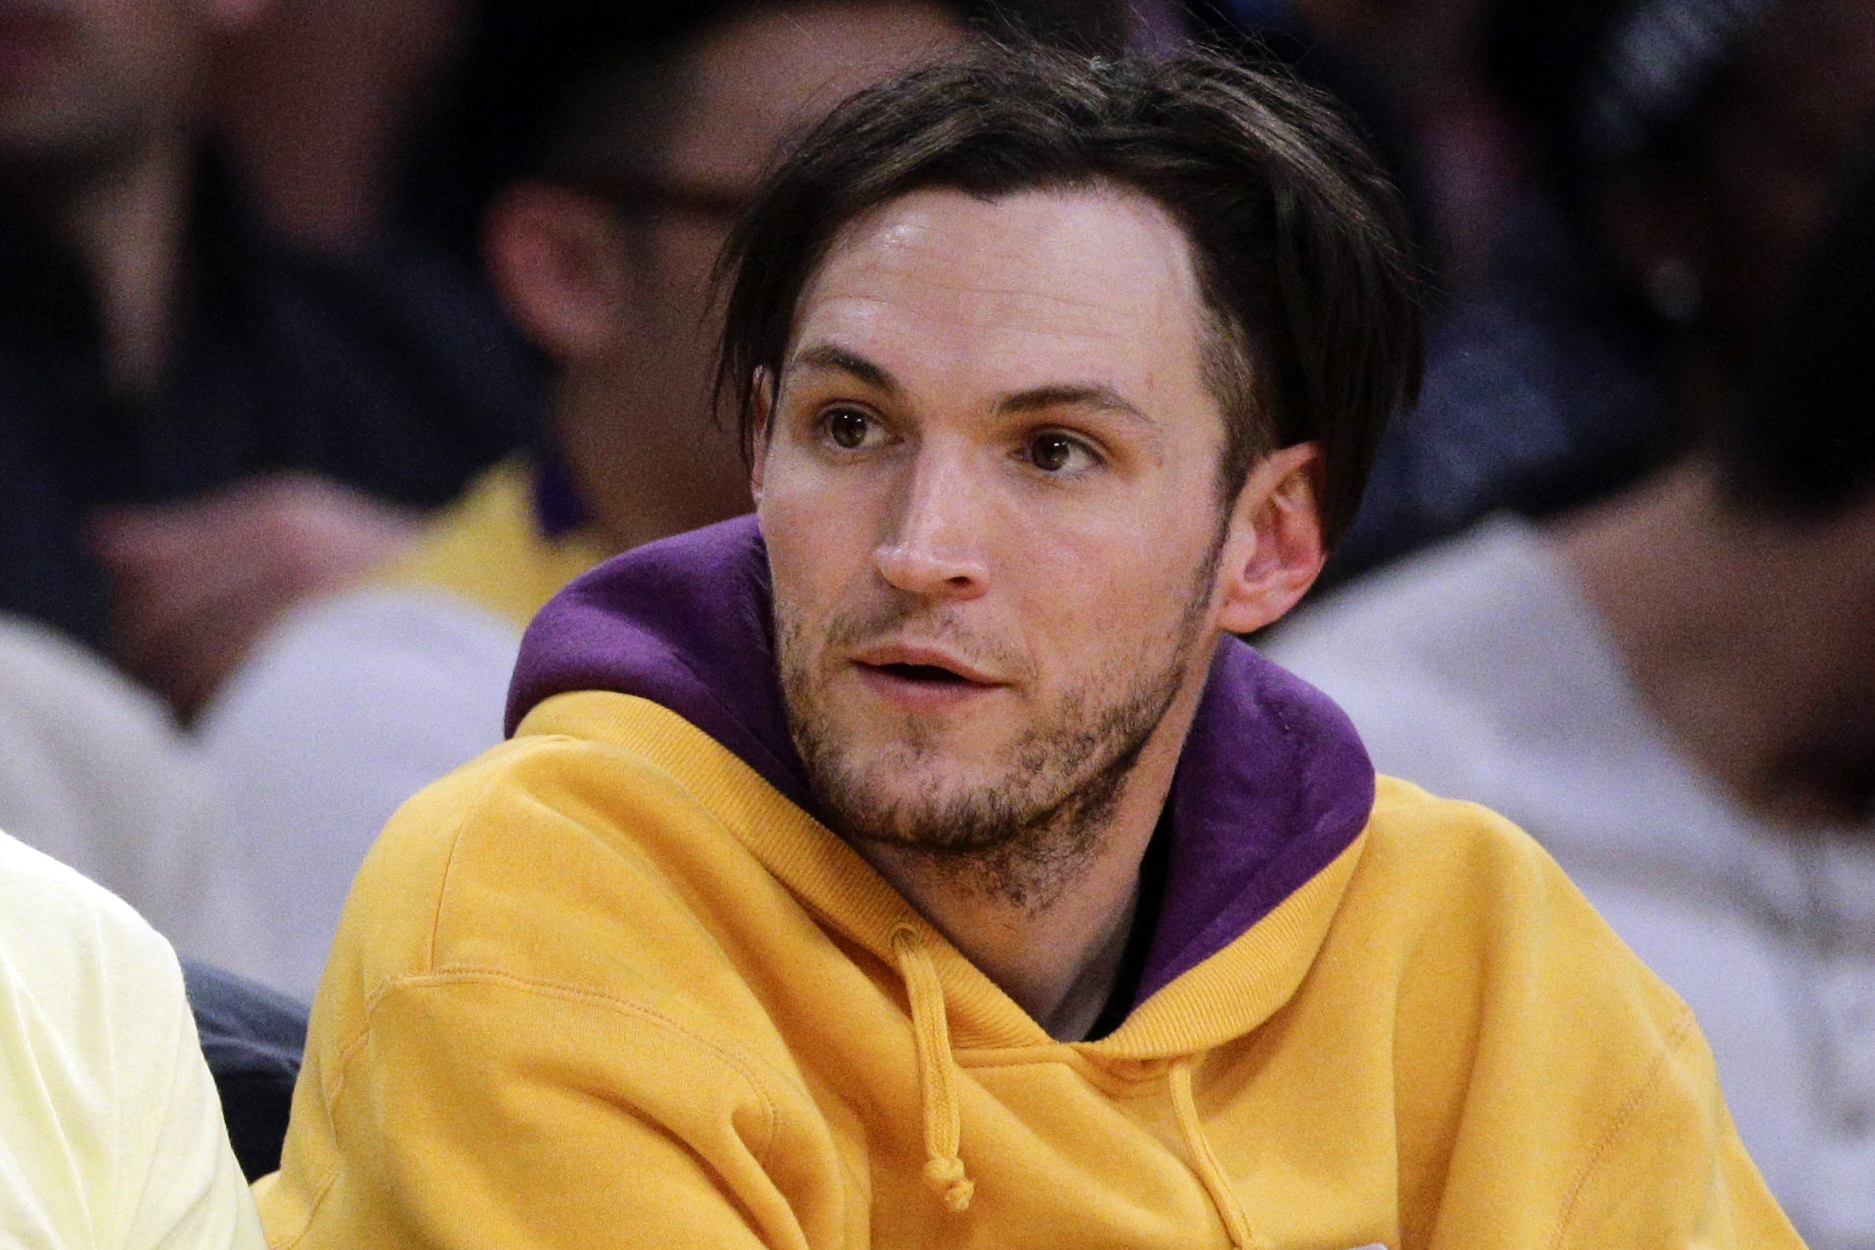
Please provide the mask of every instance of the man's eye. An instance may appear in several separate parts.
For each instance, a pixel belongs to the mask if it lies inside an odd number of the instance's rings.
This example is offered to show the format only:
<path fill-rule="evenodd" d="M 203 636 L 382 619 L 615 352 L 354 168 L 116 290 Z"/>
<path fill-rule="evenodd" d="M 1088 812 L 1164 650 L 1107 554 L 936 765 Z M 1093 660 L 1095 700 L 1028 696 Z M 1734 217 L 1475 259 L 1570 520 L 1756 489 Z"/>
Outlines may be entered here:
<path fill-rule="evenodd" d="M 1027 456 L 1033 466 L 1047 473 L 1053 474 L 1090 467 L 1097 461 L 1094 453 L 1081 441 L 1063 433 L 1050 431 L 1037 435 L 1028 443 Z"/>
<path fill-rule="evenodd" d="M 870 417 L 858 410 L 842 408 L 831 411 L 823 419 L 824 428 L 834 443 L 843 449 L 856 450 L 864 446 L 874 426 Z"/>

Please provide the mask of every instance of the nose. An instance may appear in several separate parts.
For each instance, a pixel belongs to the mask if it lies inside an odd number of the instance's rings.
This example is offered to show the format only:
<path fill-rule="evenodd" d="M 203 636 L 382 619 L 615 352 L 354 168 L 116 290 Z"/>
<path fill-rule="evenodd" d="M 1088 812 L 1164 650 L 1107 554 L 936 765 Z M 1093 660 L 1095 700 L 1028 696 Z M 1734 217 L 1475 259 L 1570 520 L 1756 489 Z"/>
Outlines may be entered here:
<path fill-rule="evenodd" d="M 874 564 L 881 578 L 898 590 L 928 598 L 959 599 L 973 598 L 987 590 L 986 527 L 992 522 L 980 491 L 973 490 L 966 457 L 926 445 L 917 457 L 898 500 L 896 522 L 886 540 L 875 549 Z"/>

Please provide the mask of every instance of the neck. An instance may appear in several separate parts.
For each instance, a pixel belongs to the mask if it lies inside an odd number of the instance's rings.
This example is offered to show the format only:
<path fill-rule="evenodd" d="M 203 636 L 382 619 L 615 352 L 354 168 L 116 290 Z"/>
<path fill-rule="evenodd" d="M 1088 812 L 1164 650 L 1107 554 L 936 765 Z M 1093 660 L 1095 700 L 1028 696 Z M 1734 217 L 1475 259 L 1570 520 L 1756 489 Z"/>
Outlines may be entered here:
<path fill-rule="evenodd" d="M 1868 575 L 1842 566 L 1844 550 L 1859 555 L 1853 544 L 1821 540 L 1810 526 L 1742 512 L 1726 502 L 1712 469 L 1696 461 L 1666 473 L 1631 494 L 1573 516 L 1553 531 L 1552 540 L 1608 631 L 1640 696 L 1688 755 L 1741 797 L 1773 817 L 1807 822 L 1825 816 L 1791 788 L 1766 784 L 1780 760 L 1805 730 L 1818 693 L 1840 678 L 1825 660 L 1845 630 L 1863 630 L 1867 622 L 1854 598 Z"/>
<path fill-rule="evenodd" d="M 189 192 L 190 142 L 182 127 L 163 127 L 146 145 L 82 179 L 47 179 L 37 213 L 79 254 L 93 282 L 103 330 L 105 363 L 113 390 L 123 394 L 142 395 L 154 390 L 160 379 L 171 333 Z"/>
<path fill-rule="evenodd" d="M 566 371 L 556 389 L 556 431 L 581 498 L 592 509 L 595 526 L 609 545 L 620 551 L 747 513 L 752 507 L 747 474 L 733 434 L 707 418 L 707 408 L 698 404 L 695 417 L 681 424 L 652 404 L 639 405 L 649 414 L 641 421 L 619 418 L 620 396 L 634 394 L 632 381 L 604 372 Z"/>
<path fill-rule="evenodd" d="M 1209 664 L 1199 663 L 1142 751 L 1116 800 L 1095 829 L 1082 831 L 1090 851 L 1037 902 L 1012 898 L 1007 891 L 983 889 L 966 865 L 905 848 L 857 841 L 854 848 L 963 954 L 1057 1040 L 1081 1040 L 1093 1027 L 1117 980 L 1137 905 L 1141 864 L 1164 809 L 1181 752 L 1201 698 Z"/>

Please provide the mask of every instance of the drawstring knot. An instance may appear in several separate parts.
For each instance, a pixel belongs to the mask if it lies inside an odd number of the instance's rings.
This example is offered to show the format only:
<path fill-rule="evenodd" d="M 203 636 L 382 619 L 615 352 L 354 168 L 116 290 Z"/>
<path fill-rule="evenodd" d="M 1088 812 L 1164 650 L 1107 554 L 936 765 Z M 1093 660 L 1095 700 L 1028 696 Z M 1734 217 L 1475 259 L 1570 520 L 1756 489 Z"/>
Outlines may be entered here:
<path fill-rule="evenodd" d="M 962 1213 L 969 1208 L 975 1190 L 958 1153 L 961 1134 L 961 1107 L 957 1097 L 954 1059 L 951 1051 L 943 989 L 933 959 L 917 928 L 902 922 L 891 932 L 891 944 L 907 991 L 920 1073 L 927 1161 L 922 1172 L 926 1185 L 954 1212 Z"/>
<path fill-rule="evenodd" d="M 934 1193 L 942 1197 L 949 1209 L 960 1214 L 969 1208 L 974 1194 L 974 1184 L 968 1177 L 961 1159 L 953 1156 L 949 1158 L 930 1157 L 924 1166 L 923 1174 L 927 1187 Z"/>

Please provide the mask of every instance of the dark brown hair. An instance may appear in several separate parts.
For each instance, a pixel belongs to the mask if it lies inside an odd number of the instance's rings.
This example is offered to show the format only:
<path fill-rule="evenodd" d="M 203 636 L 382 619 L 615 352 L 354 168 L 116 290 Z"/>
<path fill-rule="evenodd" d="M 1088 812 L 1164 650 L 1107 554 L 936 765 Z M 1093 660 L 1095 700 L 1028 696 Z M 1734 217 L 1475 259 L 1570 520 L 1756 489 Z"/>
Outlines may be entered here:
<path fill-rule="evenodd" d="M 1206 378 L 1226 413 L 1227 436 L 1219 483 L 1232 498 L 1257 460 L 1276 448 L 1314 440 L 1324 451 L 1323 526 L 1331 544 L 1353 521 L 1382 429 L 1395 408 L 1416 400 L 1422 369 L 1423 333 L 1405 214 L 1390 183 L 1327 98 L 1289 77 L 1198 51 L 1167 58 L 1091 59 L 1039 48 L 999 44 L 860 92 L 835 110 L 770 177 L 724 252 L 718 276 L 727 291 L 718 387 L 738 412 L 745 447 L 752 446 L 758 376 L 780 377 L 801 297 L 840 230 L 863 213 L 913 191 L 945 187 L 990 200 L 1022 191 L 1114 186 L 1142 192 L 1169 212 L 1187 234 L 1201 293 L 1217 325 Z"/>

